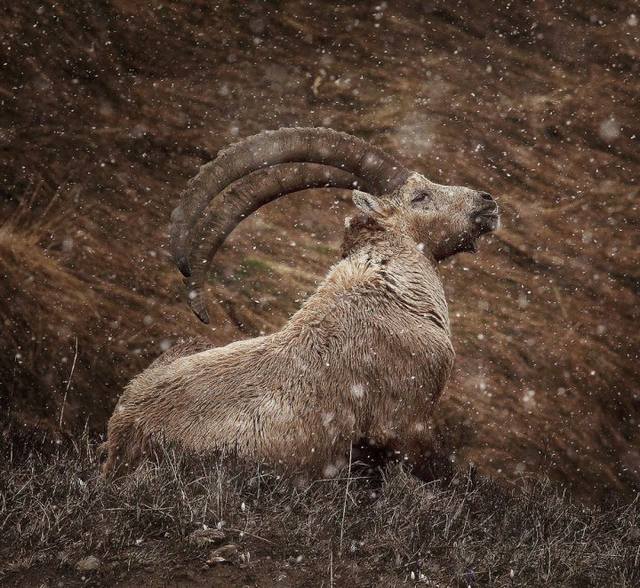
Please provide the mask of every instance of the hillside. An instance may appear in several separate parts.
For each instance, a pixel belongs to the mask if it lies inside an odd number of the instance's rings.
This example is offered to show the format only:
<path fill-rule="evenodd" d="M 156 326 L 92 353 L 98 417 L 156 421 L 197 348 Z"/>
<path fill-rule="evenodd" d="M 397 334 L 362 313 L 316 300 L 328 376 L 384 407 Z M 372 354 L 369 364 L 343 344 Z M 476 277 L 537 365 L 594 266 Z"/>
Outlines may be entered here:
<path fill-rule="evenodd" d="M 117 586 L 124 587 L 261 586 L 336 586 L 493 586 L 634 587 L 639 583 L 640 517 L 638 502 L 596 511 L 573 504 L 545 482 L 521 479 L 518 487 L 504 489 L 470 469 L 458 473 L 449 484 L 434 482 L 425 484 L 398 468 L 390 468 L 381 476 L 369 476 L 366 471 L 345 469 L 334 478 L 300 484 L 254 465 L 227 465 L 214 460 L 194 461 L 169 451 L 131 476 L 106 484 L 98 476 L 94 447 L 83 437 L 72 450 L 60 450 L 44 459 L 36 454 L 24 461 L 0 461 L 0 583 L 4 586 Z"/>
<path fill-rule="evenodd" d="M 639 247 L 640 87 L 638 6 L 634 3 L 595 2 L 586 7 L 540 3 L 487 10 L 486 3 L 315 3 L 290 1 L 210 4 L 206 2 L 141 3 L 119 2 L 19 2 L 7 8 L 1 25 L 0 154 L 0 403 L 4 441 L 16 444 L 42 437 L 69 439 L 85 428 L 100 435 L 124 383 L 180 338 L 199 334 L 218 344 L 279 328 L 338 256 L 342 220 L 350 209 L 346 197 L 334 202 L 321 192 L 290 198 L 269 206 L 244 223 L 228 240 L 212 279 L 211 328 L 197 323 L 183 300 L 180 276 L 167 259 L 167 219 L 187 179 L 227 143 L 267 128 L 294 125 L 323 125 L 354 133 L 396 154 L 404 163 L 439 182 L 468 184 L 496 195 L 502 210 L 503 228 L 474 255 L 464 254 L 442 265 L 457 353 L 456 370 L 436 414 L 435 427 L 457 464 L 475 463 L 481 472 L 506 482 L 526 475 L 549 476 L 581 498 L 631 497 L 640 487 Z"/>

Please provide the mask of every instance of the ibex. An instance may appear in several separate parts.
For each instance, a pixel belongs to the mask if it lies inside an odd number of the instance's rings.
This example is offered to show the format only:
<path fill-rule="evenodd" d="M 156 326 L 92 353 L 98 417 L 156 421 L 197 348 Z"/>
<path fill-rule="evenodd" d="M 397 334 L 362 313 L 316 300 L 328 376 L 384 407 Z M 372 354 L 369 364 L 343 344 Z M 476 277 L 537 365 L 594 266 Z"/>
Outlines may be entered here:
<path fill-rule="evenodd" d="M 365 439 L 402 454 L 415 463 L 419 462 L 428 436 L 428 420 L 450 374 L 454 357 L 447 306 L 437 267 L 439 261 L 462 251 L 475 251 L 478 237 L 498 228 L 498 208 L 490 194 L 464 187 L 440 185 L 406 169 L 388 154 L 356 137 L 324 128 L 292 128 L 260 133 L 223 150 L 192 179 L 172 215 L 171 248 L 175 263 L 185 277 L 190 305 L 201 321 L 208 322 L 204 286 L 211 259 L 235 225 L 260 207 L 284 195 L 312 188 L 353 189 L 353 200 L 360 212 L 346 223 L 341 260 L 332 267 L 317 290 L 278 332 L 210 349 L 187 347 L 171 350 L 128 384 L 108 424 L 106 474 L 122 464 L 135 464 L 157 436 L 197 453 L 231 452 L 244 457 L 318 473 L 345 459 L 351 443 Z"/>

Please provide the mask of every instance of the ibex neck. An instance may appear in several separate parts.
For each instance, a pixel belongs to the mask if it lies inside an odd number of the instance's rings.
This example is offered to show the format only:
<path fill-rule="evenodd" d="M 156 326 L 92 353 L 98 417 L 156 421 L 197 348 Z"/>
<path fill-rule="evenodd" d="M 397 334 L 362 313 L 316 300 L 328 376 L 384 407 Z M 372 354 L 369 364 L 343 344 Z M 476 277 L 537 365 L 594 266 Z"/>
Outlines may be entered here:
<path fill-rule="evenodd" d="M 385 242 L 379 242 L 377 246 L 362 250 L 359 256 L 371 259 L 373 263 L 378 260 L 377 273 L 380 279 L 377 288 L 409 316 L 426 319 L 440 327 L 445 333 L 450 334 L 448 310 L 443 287 L 437 268 L 437 264 L 433 258 L 420 250 L 411 239 L 392 239 Z M 363 263 L 362 259 L 358 262 Z"/>
<path fill-rule="evenodd" d="M 432 265 L 436 266 L 436 260 L 434 256 L 424 243 L 418 245 L 409 232 L 405 234 L 396 230 L 390 229 L 371 216 L 361 213 L 346 220 L 346 226 L 341 251 L 342 259 L 355 255 L 365 249 L 370 248 L 400 252 L 404 255 L 408 254 L 412 258 L 417 251 L 420 257 L 426 257 Z"/>
<path fill-rule="evenodd" d="M 352 247 L 350 254 L 334 267 L 316 293 L 303 305 L 302 314 L 311 313 L 334 321 L 337 307 L 343 305 L 370 308 L 371 318 L 388 308 L 392 308 L 394 316 L 402 315 L 404 320 L 426 321 L 440 327 L 445 334 L 449 334 L 448 310 L 441 281 L 434 260 L 424 255 L 410 238 L 385 231 L 377 231 L 367 240 L 359 242 L 357 247 Z"/>
<path fill-rule="evenodd" d="M 345 229 L 341 251 L 342 258 L 345 258 L 356 253 L 364 247 L 374 245 L 387 237 L 385 228 L 376 220 L 372 217 L 363 213 L 359 213 L 353 217 L 347 218 L 345 224 Z"/>

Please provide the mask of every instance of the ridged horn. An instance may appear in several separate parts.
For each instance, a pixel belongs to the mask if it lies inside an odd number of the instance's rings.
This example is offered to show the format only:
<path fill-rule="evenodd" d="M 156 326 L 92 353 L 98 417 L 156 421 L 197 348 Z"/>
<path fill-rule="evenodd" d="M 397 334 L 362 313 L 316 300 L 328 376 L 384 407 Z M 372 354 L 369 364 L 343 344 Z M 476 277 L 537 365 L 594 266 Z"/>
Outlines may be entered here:
<path fill-rule="evenodd" d="M 189 305 L 200 320 L 209 323 L 205 292 L 205 285 L 213 257 L 228 236 L 242 220 L 264 205 L 288 194 L 314 188 L 333 188 L 348 189 L 364 185 L 353 174 L 321 164 L 296 163 L 278 165 L 256 171 L 227 187 L 214 201 L 211 207 L 205 211 L 204 218 L 197 228 L 198 238 L 194 246 L 192 258 L 193 264 L 191 276 L 184 279 L 188 292 Z"/>
<path fill-rule="evenodd" d="M 210 201 L 233 182 L 259 169 L 283 163 L 318 163 L 342 169 L 362 179 L 370 191 L 377 195 L 388 193 L 404 182 L 410 172 L 384 151 L 355 136 L 325 128 L 283 128 L 275 131 L 266 131 L 247 138 L 221 151 L 215 160 L 201 167 L 200 171 L 188 184 L 182 195 L 181 203 L 175 208 L 171 216 L 170 247 L 174 261 L 181 272 L 188 277 L 191 273 L 189 255 L 193 237 L 193 229 Z"/>
<path fill-rule="evenodd" d="M 202 322 L 209 322 L 204 293 L 204 283 L 211 260 L 226 237 L 243 219 L 262 206 L 286 194 L 317 187 L 350 188 L 357 183 L 376 195 L 388 194 L 407 180 L 410 172 L 384 151 L 352 135 L 325 128 L 290 128 L 264 132 L 245 139 L 221 151 L 215 160 L 201 167 L 199 174 L 190 181 L 171 217 L 170 246 L 174 261 L 184 276 L 189 293 L 189 304 Z M 224 192 L 210 212 L 203 216 L 208 205 L 220 192 Z M 190 257 L 196 261 L 196 271 L 192 270 Z M 196 255 L 190 256 L 192 244 Z"/>

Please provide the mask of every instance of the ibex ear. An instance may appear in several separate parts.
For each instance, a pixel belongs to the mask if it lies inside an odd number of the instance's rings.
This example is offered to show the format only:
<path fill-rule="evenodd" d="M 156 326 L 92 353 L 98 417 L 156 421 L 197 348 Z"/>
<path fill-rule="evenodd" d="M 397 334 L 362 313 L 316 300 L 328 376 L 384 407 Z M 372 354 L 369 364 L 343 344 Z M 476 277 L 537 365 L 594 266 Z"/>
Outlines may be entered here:
<path fill-rule="evenodd" d="M 374 213 L 378 214 L 382 213 L 383 207 L 379 200 L 379 199 L 368 193 L 358 190 L 353 190 L 352 197 L 353 201 L 357 208 L 366 213 Z"/>

